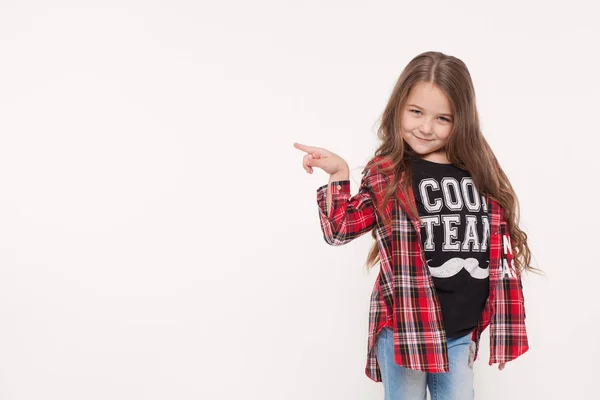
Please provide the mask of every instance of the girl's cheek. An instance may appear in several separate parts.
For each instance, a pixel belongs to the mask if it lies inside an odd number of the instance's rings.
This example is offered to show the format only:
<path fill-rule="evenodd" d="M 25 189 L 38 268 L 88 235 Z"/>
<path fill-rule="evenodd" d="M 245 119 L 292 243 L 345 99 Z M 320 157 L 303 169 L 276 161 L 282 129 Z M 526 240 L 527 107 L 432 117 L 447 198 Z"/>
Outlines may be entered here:
<path fill-rule="evenodd" d="M 412 130 L 414 123 L 408 119 L 404 119 L 401 123 L 401 127 L 404 132 L 408 132 L 408 131 Z"/>

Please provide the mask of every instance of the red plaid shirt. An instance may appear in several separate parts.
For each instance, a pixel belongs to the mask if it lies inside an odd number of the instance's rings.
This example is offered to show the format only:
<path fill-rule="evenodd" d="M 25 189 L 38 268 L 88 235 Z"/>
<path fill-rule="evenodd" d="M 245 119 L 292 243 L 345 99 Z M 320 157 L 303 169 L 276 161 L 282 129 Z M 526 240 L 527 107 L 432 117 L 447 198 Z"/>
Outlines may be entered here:
<path fill-rule="evenodd" d="M 407 200 L 400 191 L 390 199 L 384 211 L 393 224 L 384 226 L 375 205 L 380 205 L 391 178 L 390 174 L 376 167 L 374 163 L 382 161 L 377 157 L 365 168 L 358 195 L 350 196 L 350 180 L 331 182 L 331 210 L 328 216 L 326 202 L 327 184 L 316 189 L 321 226 L 325 240 L 329 245 L 339 246 L 375 229 L 380 259 L 380 271 L 371 294 L 369 320 L 366 373 L 369 378 L 377 382 L 381 382 L 381 375 L 374 347 L 378 332 L 387 325 L 394 330 L 394 350 L 396 363 L 412 369 L 436 373 L 449 371 L 446 337 L 440 308 L 435 289 L 421 246 L 420 220 L 410 219 L 405 211 L 409 202 L 414 204 L 415 200 L 411 190 Z M 475 345 L 475 360 L 478 352 L 481 333 L 490 325 L 490 352 L 489 365 L 513 360 L 528 350 L 522 282 L 513 264 L 512 248 L 502 210 L 498 203 L 486 196 L 490 225 L 490 289 L 488 298 L 479 323 L 471 335 Z M 381 168 L 389 165 L 388 161 L 381 163 Z"/>

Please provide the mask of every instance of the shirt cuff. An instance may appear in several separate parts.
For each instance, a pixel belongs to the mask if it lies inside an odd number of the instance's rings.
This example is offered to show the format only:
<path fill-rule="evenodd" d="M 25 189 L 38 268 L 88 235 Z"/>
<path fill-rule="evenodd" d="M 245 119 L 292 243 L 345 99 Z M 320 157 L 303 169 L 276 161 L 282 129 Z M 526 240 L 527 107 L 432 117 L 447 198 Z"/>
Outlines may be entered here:
<path fill-rule="evenodd" d="M 339 204 L 340 200 L 345 201 L 350 197 L 350 180 L 342 180 L 338 181 L 334 181 L 329 184 L 325 184 L 317 189 L 317 202 L 322 213 L 327 217 L 327 187 L 330 186 L 331 196 L 331 214 L 333 214 L 333 211 L 337 204 Z"/>

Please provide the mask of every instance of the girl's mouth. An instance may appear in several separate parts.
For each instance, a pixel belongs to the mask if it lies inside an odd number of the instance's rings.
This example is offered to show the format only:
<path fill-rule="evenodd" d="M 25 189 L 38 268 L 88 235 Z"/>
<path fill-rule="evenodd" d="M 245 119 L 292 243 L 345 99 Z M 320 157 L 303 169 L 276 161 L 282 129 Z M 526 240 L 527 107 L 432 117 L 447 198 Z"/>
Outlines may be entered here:
<path fill-rule="evenodd" d="M 413 136 L 420 140 L 420 141 L 425 142 L 429 142 L 433 140 L 434 139 L 429 140 L 421 138 L 413 134 Z"/>

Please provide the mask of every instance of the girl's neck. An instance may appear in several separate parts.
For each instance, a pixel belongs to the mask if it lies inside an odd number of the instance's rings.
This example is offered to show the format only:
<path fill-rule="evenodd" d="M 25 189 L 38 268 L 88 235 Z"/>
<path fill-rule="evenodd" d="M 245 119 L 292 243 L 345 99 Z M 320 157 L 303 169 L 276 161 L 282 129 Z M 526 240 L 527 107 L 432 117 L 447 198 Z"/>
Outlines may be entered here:
<path fill-rule="evenodd" d="M 435 152 L 423 155 L 417 154 L 414 157 L 418 158 L 422 160 L 434 163 L 441 164 L 451 164 L 451 163 L 446 156 L 445 152 Z"/>

